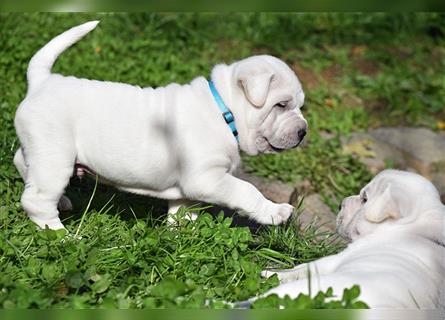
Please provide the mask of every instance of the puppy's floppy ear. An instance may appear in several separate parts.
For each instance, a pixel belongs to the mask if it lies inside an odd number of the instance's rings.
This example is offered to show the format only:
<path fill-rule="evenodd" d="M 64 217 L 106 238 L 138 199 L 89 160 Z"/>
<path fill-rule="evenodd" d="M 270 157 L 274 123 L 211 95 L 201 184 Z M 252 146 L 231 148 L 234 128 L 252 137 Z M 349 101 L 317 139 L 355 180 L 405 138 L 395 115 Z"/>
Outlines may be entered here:
<path fill-rule="evenodd" d="M 243 65 L 240 65 L 237 74 L 237 78 L 238 84 L 242 86 L 247 99 L 256 107 L 262 107 L 265 103 L 269 90 L 270 84 L 274 75 L 271 71 L 265 70 L 256 64 L 251 63 L 247 63 Z"/>
<path fill-rule="evenodd" d="M 374 223 L 379 223 L 383 221 L 388 218 L 397 219 L 400 217 L 400 212 L 399 207 L 396 201 L 391 193 L 391 188 L 389 184 L 381 195 L 377 195 L 374 199 L 370 199 L 366 205 L 364 215 L 367 220 Z"/>

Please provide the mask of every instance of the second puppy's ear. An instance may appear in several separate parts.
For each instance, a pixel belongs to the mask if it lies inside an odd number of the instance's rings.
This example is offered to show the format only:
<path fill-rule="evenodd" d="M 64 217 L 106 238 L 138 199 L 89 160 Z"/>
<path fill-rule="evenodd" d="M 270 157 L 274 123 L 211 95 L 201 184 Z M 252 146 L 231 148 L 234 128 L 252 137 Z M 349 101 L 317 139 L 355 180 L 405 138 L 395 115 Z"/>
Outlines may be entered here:
<path fill-rule="evenodd" d="M 391 188 L 389 184 L 381 195 L 376 196 L 374 199 L 369 199 L 366 204 L 365 211 L 364 215 L 367 220 L 374 223 L 379 223 L 389 218 L 396 219 L 400 218 L 400 212 L 399 207 L 396 201 L 391 193 Z"/>
<path fill-rule="evenodd" d="M 256 63 L 250 62 L 246 62 L 248 63 L 242 64 L 238 67 L 237 76 L 237 82 L 242 88 L 244 92 L 246 97 L 253 105 L 257 107 L 261 107 L 265 104 L 270 87 L 270 84 L 273 78 L 274 74 L 270 71 L 266 70 Z"/>

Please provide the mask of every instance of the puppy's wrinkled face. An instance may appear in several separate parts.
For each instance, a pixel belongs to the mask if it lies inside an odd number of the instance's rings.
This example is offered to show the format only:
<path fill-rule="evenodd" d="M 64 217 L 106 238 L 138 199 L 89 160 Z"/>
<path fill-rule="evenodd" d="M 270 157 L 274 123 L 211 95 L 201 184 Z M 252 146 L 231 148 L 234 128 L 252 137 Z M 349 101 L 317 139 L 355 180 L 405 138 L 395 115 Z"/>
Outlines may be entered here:
<path fill-rule="evenodd" d="M 337 232 L 343 237 L 352 241 L 362 236 L 370 233 L 384 224 L 392 223 L 395 224 L 399 223 L 404 224 L 413 223 L 429 204 L 434 203 L 440 203 L 438 192 L 430 182 L 421 176 L 413 173 L 394 170 L 385 170 L 380 173 L 368 184 L 360 191 L 359 195 L 347 197 L 343 201 L 340 208 L 337 219 Z"/>
<path fill-rule="evenodd" d="M 242 123 L 240 145 L 242 150 L 251 155 L 262 153 L 273 153 L 296 147 L 300 144 L 307 132 L 307 123 L 300 110 L 304 103 L 304 93 L 301 85 L 296 75 L 283 61 L 271 56 L 254 56 L 238 62 L 235 67 L 234 72 L 236 90 L 240 91 L 241 100 L 245 123 Z"/>

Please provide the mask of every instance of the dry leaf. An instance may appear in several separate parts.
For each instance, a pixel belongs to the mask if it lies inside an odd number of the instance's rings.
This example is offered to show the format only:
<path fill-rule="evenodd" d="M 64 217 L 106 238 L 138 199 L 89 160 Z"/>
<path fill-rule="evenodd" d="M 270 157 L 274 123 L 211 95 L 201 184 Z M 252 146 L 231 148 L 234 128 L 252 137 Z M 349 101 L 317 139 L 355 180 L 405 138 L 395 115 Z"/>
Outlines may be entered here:
<path fill-rule="evenodd" d="M 373 143 L 372 141 L 368 139 L 364 139 L 364 140 L 355 141 L 343 146 L 343 153 L 348 154 L 352 154 L 356 155 L 360 157 L 371 158 L 375 158 L 376 156 L 375 152 L 371 150 L 371 147 Z"/>
<path fill-rule="evenodd" d="M 335 105 L 335 101 L 333 99 L 329 98 L 325 99 L 324 101 L 327 107 L 328 106 L 329 108 L 333 108 Z"/>
<path fill-rule="evenodd" d="M 367 47 L 363 45 L 359 46 L 355 46 L 351 48 L 351 55 L 356 57 L 361 56 L 367 51 Z"/>
<path fill-rule="evenodd" d="M 439 130 L 445 130 L 445 121 L 440 120 L 436 122 L 436 125 Z"/>

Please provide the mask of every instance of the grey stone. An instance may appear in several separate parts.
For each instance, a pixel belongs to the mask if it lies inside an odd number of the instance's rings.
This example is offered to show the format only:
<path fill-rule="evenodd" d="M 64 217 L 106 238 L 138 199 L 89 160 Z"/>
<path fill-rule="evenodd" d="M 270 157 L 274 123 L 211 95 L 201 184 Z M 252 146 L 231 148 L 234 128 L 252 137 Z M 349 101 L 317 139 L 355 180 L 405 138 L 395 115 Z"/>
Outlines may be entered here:
<path fill-rule="evenodd" d="M 300 224 L 300 228 L 304 230 L 306 228 L 310 225 L 314 225 L 321 231 L 328 231 L 333 232 L 336 228 L 336 216 L 327 205 L 323 202 L 322 197 L 318 194 L 312 194 L 305 197 L 303 201 L 303 208 L 301 212 L 298 217 L 298 220 Z"/>
<path fill-rule="evenodd" d="M 393 158 L 399 158 L 400 153 L 395 154 L 396 150 L 390 146 L 384 143 L 381 143 L 377 140 L 367 133 L 354 133 L 347 139 L 342 139 L 343 147 L 343 152 L 357 156 L 360 161 L 365 164 L 372 173 L 375 174 L 385 168 L 385 160 Z"/>
<path fill-rule="evenodd" d="M 274 202 L 279 203 L 290 203 L 291 201 L 292 195 L 295 191 L 295 187 L 285 183 L 277 181 L 272 181 L 256 176 L 248 174 L 241 170 L 235 174 L 237 177 L 252 184 L 268 199 Z"/>
<path fill-rule="evenodd" d="M 445 172 L 439 172 L 434 174 L 433 173 L 431 180 L 432 182 L 436 187 L 438 189 L 441 196 L 442 203 L 444 203 L 445 205 Z"/>
<path fill-rule="evenodd" d="M 290 203 L 296 207 L 299 203 L 301 194 L 306 194 L 310 188 L 310 182 L 306 180 L 301 181 L 293 187 L 291 185 L 277 181 L 272 181 L 246 173 L 242 170 L 236 173 L 237 177 L 252 184 L 268 199 L 277 203 Z M 300 229 L 304 230 L 310 225 L 314 226 L 321 232 L 335 232 L 336 222 L 336 216 L 324 202 L 319 194 L 311 194 L 303 199 L 303 210 L 298 214 L 298 224 Z"/>
<path fill-rule="evenodd" d="M 397 127 L 393 128 L 381 128 L 370 130 L 366 133 L 360 133 L 352 134 L 348 139 L 344 139 L 343 144 L 343 151 L 358 156 L 359 160 L 367 166 L 371 172 L 375 174 L 389 166 L 392 167 L 419 173 L 432 181 L 438 189 L 443 201 L 445 200 L 445 133 L 437 133 L 431 130 L 424 128 Z"/>
<path fill-rule="evenodd" d="M 435 133 L 431 130 L 424 128 L 416 128 L 400 127 L 398 128 L 381 128 L 369 131 L 369 134 L 378 141 L 388 145 L 402 153 L 402 160 L 406 165 L 412 167 L 422 174 L 428 175 L 436 170 L 435 169 L 436 164 L 440 164 L 445 165 L 445 135 Z"/>

